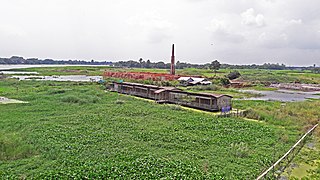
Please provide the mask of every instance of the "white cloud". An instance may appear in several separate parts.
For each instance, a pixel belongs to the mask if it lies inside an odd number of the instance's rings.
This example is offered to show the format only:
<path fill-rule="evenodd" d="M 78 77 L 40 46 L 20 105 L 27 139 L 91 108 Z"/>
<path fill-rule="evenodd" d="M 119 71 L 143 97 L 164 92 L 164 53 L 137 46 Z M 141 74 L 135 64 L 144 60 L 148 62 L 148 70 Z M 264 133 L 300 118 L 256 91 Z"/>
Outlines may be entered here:
<path fill-rule="evenodd" d="M 249 8 L 251 9 L 247 9 L 245 12 L 241 13 L 242 20 L 242 24 L 246 25 L 253 26 L 261 27 L 265 25 L 265 19 L 263 15 L 261 14 L 259 14 L 255 15 L 255 12 L 253 8 Z"/>

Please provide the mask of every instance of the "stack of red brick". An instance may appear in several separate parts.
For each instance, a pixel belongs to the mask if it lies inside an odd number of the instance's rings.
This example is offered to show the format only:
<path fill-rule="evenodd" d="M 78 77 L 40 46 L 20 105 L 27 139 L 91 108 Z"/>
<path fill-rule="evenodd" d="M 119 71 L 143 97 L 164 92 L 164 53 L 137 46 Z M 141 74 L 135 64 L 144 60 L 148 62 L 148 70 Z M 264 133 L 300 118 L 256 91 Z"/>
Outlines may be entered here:
<path fill-rule="evenodd" d="M 117 72 L 105 71 L 104 74 L 105 77 L 111 77 L 127 79 L 137 79 L 146 80 L 161 81 L 166 80 L 168 81 L 177 80 L 180 76 L 168 74 L 160 73 L 142 72 Z"/>

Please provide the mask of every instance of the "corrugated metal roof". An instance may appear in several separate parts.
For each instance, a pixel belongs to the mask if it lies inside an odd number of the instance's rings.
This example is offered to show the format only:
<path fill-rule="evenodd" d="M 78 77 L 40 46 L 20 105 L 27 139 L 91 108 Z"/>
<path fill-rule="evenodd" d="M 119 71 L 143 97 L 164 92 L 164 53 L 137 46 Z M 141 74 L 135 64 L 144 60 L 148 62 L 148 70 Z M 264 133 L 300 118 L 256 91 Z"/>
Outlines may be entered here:
<path fill-rule="evenodd" d="M 184 94 L 186 94 L 196 96 L 203 96 L 210 97 L 219 98 L 225 96 L 232 98 L 233 98 L 232 96 L 224 94 L 220 94 L 204 93 L 197 93 L 191 92 L 177 91 L 173 90 L 173 92 Z"/>
<path fill-rule="evenodd" d="M 156 94 L 159 93 L 166 91 L 170 91 L 179 93 L 192 95 L 197 96 L 203 96 L 219 98 L 225 96 L 232 98 L 233 98 L 232 96 L 224 94 L 217 94 L 205 93 L 201 93 L 185 92 L 178 88 L 174 87 L 160 87 L 153 85 L 149 85 L 137 83 L 125 82 L 121 83 L 117 83 L 119 84 L 130 85 L 136 86 L 149 87 L 159 89 L 155 91 Z"/>
<path fill-rule="evenodd" d="M 143 84 L 137 83 L 128 82 L 124 82 L 122 83 L 117 83 L 120 84 L 129 85 L 140 86 L 147 87 L 156 88 L 160 88 L 158 86 L 152 85 Z"/>

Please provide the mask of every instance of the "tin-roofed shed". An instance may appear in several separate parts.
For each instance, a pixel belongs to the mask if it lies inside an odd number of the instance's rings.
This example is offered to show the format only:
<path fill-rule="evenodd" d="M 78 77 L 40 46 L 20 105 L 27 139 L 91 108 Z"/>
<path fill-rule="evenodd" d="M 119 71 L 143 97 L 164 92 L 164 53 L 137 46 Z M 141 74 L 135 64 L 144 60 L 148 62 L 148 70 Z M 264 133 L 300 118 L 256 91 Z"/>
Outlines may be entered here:
<path fill-rule="evenodd" d="M 115 82 L 109 85 L 110 90 L 125 94 L 133 95 L 146 98 L 153 99 L 157 102 L 162 103 L 170 103 L 177 104 L 189 107 L 200 109 L 211 111 L 219 111 L 224 108 L 231 109 L 232 105 L 232 101 L 231 103 L 232 96 L 220 94 L 199 93 L 187 92 L 183 91 L 175 87 L 162 87 L 150 85 L 135 83 L 124 82 L 120 83 Z"/>

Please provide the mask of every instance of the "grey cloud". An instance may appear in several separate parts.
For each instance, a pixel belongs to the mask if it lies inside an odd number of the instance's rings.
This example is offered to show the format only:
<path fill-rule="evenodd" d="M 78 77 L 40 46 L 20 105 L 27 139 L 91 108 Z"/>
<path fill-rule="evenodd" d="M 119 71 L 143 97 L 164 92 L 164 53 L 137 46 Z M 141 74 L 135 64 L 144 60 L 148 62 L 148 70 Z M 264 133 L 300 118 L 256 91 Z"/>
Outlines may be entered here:
<path fill-rule="evenodd" d="M 135 15 L 130 17 L 127 21 L 128 24 L 134 26 L 138 26 L 142 29 L 140 30 L 145 33 L 144 37 L 145 37 L 147 42 L 152 43 L 160 43 L 166 39 L 170 38 L 170 37 L 169 33 L 170 29 L 174 28 L 174 25 L 170 22 L 161 17 L 162 16 L 158 13 L 153 11 L 146 11 L 146 12 Z"/>
<path fill-rule="evenodd" d="M 151 43 L 160 43 L 166 40 L 172 38 L 168 35 L 169 33 L 163 31 L 165 30 L 159 29 L 153 29 L 152 32 L 151 30 L 147 36 L 147 41 Z"/>
<path fill-rule="evenodd" d="M 242 0 L 238 1 L 230 0 L 179 0 L 175 1 L 169 0 L 141 0 L 137 1 L 125 0 L 97 0 L 93 1 L 87 0 L 30 0 L 26 1 L 20 0 L 3 0 L 0 7 L 0 56 L 22 55 L 26 57 L 80 59 L 137 59 L 142 56 L 154 61 L 159 60 L 171 60 L 166 49 L 170 49 L 170 44 L 175 42 L 177 49 L 177 57 L 182 61 L 187 60 L 194 63 L 199 62 L 205 63 L 215 57 L 222 61 L 226 60 L 230 63 L 246 62 L 255 63 L 262 63 L 267 59 L 284 59 L 283 63 L 298 64 L 313 64 L 320 55 L 320 27 L 319 0 L 264 0 L 260 1 L 254 0 Z M 304 62 L 300 62 L 301 57 L 306 57 Z M 219 44 L 211 47 L 210 43 Z"/>
<path fill-rule="evenodd" d="M 297 20 L 293 19 L 289 21 L 287 21 L 287 23 L 281 30 L 267 33 L 263 32 L 259 37 L 259 41 L 261 45 L 267 48 L 285 48 L 306 49 L 319 49 L 320 47 L 320 35 L 319 31 L 315 28 L 309 25 L 303 24 L 301 20 Z"/>
<path fill-rule="evenodd" d="M 232 30 L 228 28 L 227 24 L 224 20 L 220 20 L 212 19 L 209 26 L 206 29 L 210 31 L 212 33 L 212 37 L 213 39 L 222 43 L 227 43 L 225 42 L 234 43 L 240 43 L 244 41 L 245 39 L 242 35 L 235 32 L 232 32 Z"/>

